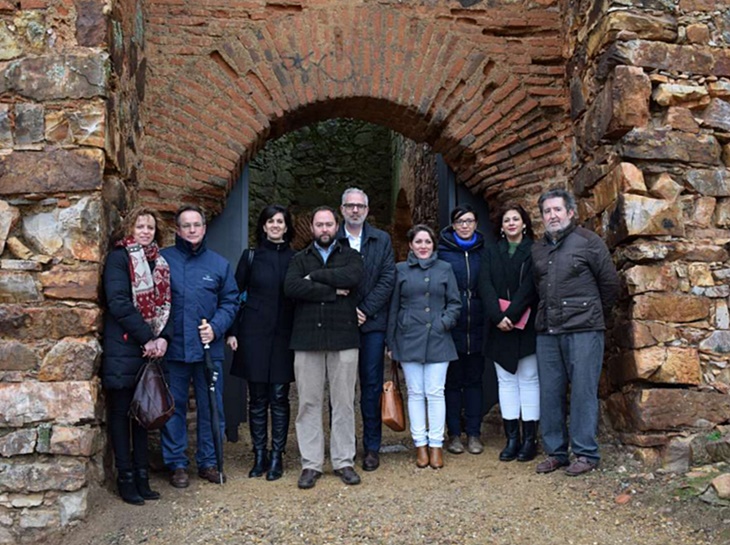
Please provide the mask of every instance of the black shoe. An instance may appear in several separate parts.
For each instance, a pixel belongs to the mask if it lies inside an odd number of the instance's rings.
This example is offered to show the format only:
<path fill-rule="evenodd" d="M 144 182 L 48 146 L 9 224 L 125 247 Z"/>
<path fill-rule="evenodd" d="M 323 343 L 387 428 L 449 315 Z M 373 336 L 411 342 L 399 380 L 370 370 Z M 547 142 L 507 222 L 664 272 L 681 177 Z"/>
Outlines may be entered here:
<path fill-rule="evenodd" d="M 520 462 L 525 462 L 533 460 L 536 456 L 537 452 L 537 421 L 522 421 L 523 441 L 522 445 L 517 455 L 517 460 Z"/>
<path fill-rule="evenodd" d="M 378 468 L 380 464 L 379 459 L 379 453 L 376 451 L 367 451 L 362 463 L 362 467 L 364 471 L 374 471 Z"/>
<path fill-rule="evenodd" d="M 160 499 L 160 495 L 158 492 L 151 490 L 149 483 L 149 473 L 147 469 L 136 469 L 134 472 L 134 480 L 137 490 L 142 498 L 146 500 L 156 500 Z"/>
<path fill-rule="evenodd" d="M 321 472 L 311 469 L 304 469 L 301 474 L 298 480 L 297 486 L 301 489 L 310 489 L 314 487 L 318 479 L 322 476 Z"/>
<path fill-rule="evenodd" d="M 266 471 L 269 464 L 268 452 L 265 448 L 261 450 L 255 450 L 254 453 L 255 457 L 254 464 L 248 475 L 249 478 L 257 478 L 263 476 Z"/>
<path fill-rule="evenodd" d="M 504 448 L 499 455 L 499 461 L 511 461 L 515 459 L 521 447 L 520 438 L 520 422 L 518 418 L 514 420 L 503 420 L 505 434 L 507 438 L 507 442 Z"/>
<path fill-rule="evenodd" d="M 352 466 L 347 466 L 340 469 L 334 470 L 335 475 L 341 478 L 342 482 L 348 485 L 355 485 L 360 484 L 361 480 L 360 476 L 356 472 Z"/>
<path fill-rule="evenodd" d="M 119 493 L 124 502 L 135 505 L 143 505 L 145 502 L 143 497 L 139 493 L 135 484 L 133 473 L 132 471 L 120 471 L 117 478 L 117 484 Z"/>
<path fill-rule="evenodd" d="M 282 477 L 283 473 L 283 451 L 272 450 L 271 452 L 270 465 L 266 477 L 266 481 L 273 481 L 277 480 Z"/>

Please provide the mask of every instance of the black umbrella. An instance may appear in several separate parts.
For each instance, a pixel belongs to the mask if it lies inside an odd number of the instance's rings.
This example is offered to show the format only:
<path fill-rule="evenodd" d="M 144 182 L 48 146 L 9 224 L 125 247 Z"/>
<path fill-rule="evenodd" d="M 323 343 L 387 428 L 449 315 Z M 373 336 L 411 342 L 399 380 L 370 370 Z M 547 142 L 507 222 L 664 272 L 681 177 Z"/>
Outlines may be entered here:
<path fill-rule="evenodd" d="M 219 373 L 214 364 L 210 352 L 210 344 L 204 343 L 204 349 L 206 369 L 206 378 L 208 386 L 208 392 L 209 404 L 211 415 L 211 425 L 216 455 L 217 465 L 220 480 L 219 484 L 223 485 L 223 454 L 222 439 L 220 431 L 220 422 L 216 392 L 216 385 Z M 201 324 L 205 325 L 207 322 L 203 319 Z"/>

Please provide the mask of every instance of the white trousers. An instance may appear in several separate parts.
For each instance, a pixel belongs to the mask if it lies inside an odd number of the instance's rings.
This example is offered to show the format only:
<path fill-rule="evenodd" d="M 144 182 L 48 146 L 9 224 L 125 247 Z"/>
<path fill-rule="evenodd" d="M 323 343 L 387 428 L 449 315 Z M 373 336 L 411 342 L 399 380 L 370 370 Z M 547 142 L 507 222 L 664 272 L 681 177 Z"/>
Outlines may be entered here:
<path fill-rule="evenodd" d="M 446 413 L 444 392 L 446 378 L 449 362 L 433 363 L 414 363 L 402 362 L 408 393 L 408 412 L 410 424 L 410 429 L 415 446 L 443 447 Z"/>
<path fill-rule="evenodd" d="M 521 415 L 523 421 L 538 421 L 540 417 L 540 400 L 537 361 L 536 355 L 532 354 L 519 360 L 515 374 L 509 373 L 496 362 L 495 364 L 498 380 L 499 401 L 502 418 L 506 420 L 514 420 L 519 419 Z"/>

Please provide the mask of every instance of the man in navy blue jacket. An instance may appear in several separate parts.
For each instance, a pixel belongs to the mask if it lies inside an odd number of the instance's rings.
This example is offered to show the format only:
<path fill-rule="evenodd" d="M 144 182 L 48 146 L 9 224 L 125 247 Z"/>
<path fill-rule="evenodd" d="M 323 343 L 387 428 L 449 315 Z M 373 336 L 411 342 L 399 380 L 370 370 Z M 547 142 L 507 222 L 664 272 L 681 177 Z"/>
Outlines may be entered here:
<path fill-rule="evenodd" d="M 357 311 L 360 336 L 359 363 L 359 374 L 361 397 L 360 403 L 363 425 L 363 449 L 365 453 L 362 466 L 365 471 L 373 471 L 379 467 L 379 450 L 381 445 L 382 429 L 380 399 L 384 377 L 384 350 L 389 304 L 395 281 L 395 268 L 394 255 L 390 237 L 387 233 L 372 226 L 366 220 L 368 213 L 368 196 L 359 188 L 349 188 L 343 192 L 340 208 L 344 221 L 338 232 L 338 239 L 341 244 L 350 246 L 361 254 L 365 272 L 357 290 Z"/>
<path fill-rule="evenodd" d="M 176 214 L 176 244 L 161 251 L 170 266 L 172 294 L 171 317 L 175 334 L 168 349 L 166 366 L 169 372 L 169 386 L 175 401 L 175 412 L 164 428 L 162 434 L 162 451 L 165 464 L 172 472 L 171 485 L 182 489 L 189 485 L 187 469 L 189 462 L 185 453 L 188 441 L 186 416 L 190 381 L 194 384 L 197 412 L 197 442 L 196 461 L 199 477 L 218 484 L 220 477 L 217 468 L 205 371 L 204 344 L 210 344 L 210 354 L 220 376 L 216 385 L 221 436 L 225 427 L 222 398 L 222 368 L 225 333 L 233 322 L 238 306 L 238 290 L 230 265 L 226 259 L 206 247 L 206 224 L 203 210 L 195 206 L 183 206 Z"/>

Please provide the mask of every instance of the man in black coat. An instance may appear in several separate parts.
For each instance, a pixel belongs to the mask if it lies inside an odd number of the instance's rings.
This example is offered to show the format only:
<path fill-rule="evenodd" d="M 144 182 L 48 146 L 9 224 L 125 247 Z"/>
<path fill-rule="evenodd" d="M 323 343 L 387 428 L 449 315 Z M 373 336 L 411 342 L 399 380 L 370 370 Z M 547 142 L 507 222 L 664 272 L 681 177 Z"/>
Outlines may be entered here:
<path fill-rule="evenodd" d="M 360 331 L 359 374 L 361 397 L 360 405 L 363 425 L 363 448 L 365 452 L 362 466 L 365 471 L 373 471 L 379 467 L 379 452 L 382 436 L 380 401 L 384 376 L 384 355 L 389 303 L 395 280 L 395 261 L 390 236 L 385 232 L 374 227 L 366 221 L 368 214 L 368 196 L 361 189 L 349 188 L 342 195 L 341 211 L 344 221 L 338 232 L 338 241 L 358 251 L 362 257 L 364 268 L 363 277 L 357 289 L 357 314 Z"/>
<path fill-rule="evenodd" d="M 295 352 L 294 368 L 299 398 L 299 407 L 296 423 L 297 438 L 302 461 L 303 470 L 298 482 L 299 488 L 306 489 L 314 487 L 323 470 L 324 451 L 323 407 L 325 380 L 330 384 L 331 422 L 330 450 L 334 472 L 347 485 L 359 484 L 360 478 L 353 468 L 355 452 L 355 424 L 354 405 L 359 339 L 356 292 L 363 273 L 362 259 L 356 251 L 335 241 L 338 225 L 334 209 L 327 207 L 320 207 L 314 210 L 311 229 L 314 242 L 291 259 L 285 281 L 285 294 L 295 301 L 294 322 L 290 346 Z"/>

